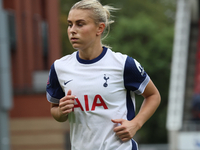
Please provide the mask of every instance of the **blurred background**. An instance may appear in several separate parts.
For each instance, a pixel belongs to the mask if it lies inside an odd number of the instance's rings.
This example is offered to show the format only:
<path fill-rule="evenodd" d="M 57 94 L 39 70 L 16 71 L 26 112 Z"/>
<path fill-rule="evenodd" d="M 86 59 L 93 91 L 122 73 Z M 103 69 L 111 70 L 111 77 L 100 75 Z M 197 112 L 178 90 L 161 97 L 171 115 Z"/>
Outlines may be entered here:
<path fill-rule="evenodd" d="M 111 26 L 110 32 L 107 38 L 103 40 L 103 44 L 111 46 L 113 50 L 126 54 L 138 60 L 145 69 L 161 93 L 162 101 L 157 111 L 137 133 L 133 138 L 138 142 L 140 150 L 200 150 L 200 52 L 199 46 L 200 41 L 199 36 L 199 0 L 125 0 L 121 1 L 111 0 L 99 0 L 104 5 L 111 5 L 120 9 L 112 14 L 112 19 L 116 21 Z M 50 116 L 50 105 L 46 99 L 45 89 L 50 67 L 55 60 L 74 51 L 69 42 L 67 35 L 67 17 L 70 7 L 79 0 L 0 0 L 0 150 L 70 150 L 69 129 L 69 123 L 58 123 Z M 137 112 L 143 100 L 140 96 L 136 96 L 136 100 Z"/>

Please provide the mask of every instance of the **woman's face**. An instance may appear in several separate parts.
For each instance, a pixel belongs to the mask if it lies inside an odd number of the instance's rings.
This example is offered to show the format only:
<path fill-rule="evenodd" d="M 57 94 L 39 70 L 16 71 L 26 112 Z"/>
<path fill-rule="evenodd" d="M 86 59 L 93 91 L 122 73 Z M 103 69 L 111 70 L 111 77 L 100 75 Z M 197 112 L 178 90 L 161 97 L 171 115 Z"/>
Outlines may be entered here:
<path fill-rule="evenodd" d="M 98 27 L 95 23 L 93 19 L 91 17 L 91 11 L 89 10 L 74 9 L 70 11 L 68 17 L 68 37 L 73 47 L 74 48 L 79 50 L 84 49 L 86 49 L 95 44 L 95 42 L 101 42 L 95 39 L 97 39 Z"/>

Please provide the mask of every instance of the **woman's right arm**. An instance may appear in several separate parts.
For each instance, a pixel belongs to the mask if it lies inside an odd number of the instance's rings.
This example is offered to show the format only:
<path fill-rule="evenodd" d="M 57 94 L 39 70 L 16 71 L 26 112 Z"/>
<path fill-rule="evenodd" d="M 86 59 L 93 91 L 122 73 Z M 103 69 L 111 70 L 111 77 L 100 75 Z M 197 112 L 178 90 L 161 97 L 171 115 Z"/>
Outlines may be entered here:
<path fill-rule="evenodd" d="M 59 104 L 53 104 L 52 102 L 51 107 L 51 114 L 54 118 L 56 120 L 59 122 L 63 122 L 67 120 L 68 116 L 69 113 L 73 111 L 74 104 L 74 100 L 76 97 L 72 95 L 71 94 L 71 90 L 69 90 L 66 96 L 61 99 L 60 98 Z"/>

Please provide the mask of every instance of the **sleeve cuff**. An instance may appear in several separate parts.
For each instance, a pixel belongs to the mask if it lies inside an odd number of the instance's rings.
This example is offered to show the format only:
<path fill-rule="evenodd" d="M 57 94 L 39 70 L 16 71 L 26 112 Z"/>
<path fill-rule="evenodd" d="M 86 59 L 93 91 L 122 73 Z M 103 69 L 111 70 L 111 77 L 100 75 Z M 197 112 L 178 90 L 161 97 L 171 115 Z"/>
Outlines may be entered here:
<path fill-rule="evenodd" d="M 145 79 L 140 86 L 138 90 L 134 91 L 136 94 L 141 95 L 144 91 L 146 87 L 150 80 L 150 77 L 147 75 Z"/>
<path fill-rule="evenodd" d="M 51 97 L 51 96 L 47 91 L 46 94 L 47 99 L 50 103 L 59 104 L 59 99 Z"/>

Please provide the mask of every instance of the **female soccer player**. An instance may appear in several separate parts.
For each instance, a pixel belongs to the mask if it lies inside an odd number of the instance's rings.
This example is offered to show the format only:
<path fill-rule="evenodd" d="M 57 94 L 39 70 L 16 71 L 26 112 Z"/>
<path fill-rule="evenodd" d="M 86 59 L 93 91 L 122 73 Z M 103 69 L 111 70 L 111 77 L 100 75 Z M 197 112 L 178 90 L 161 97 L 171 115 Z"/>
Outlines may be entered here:
<path fill-rule="evenodd" d="M 72 150 L 139 150 L 136 141 L 132 139 L 135 134 L 152 115 L 160 104 L 160 95 L 157 89 L 147 74 L 142 67 L 139 62 L 129 56 L 114 52 L 107 47 L 102 45 L 101 39 L 103 34 L 113 21 L 110 18 L 110 11 L 115 8 L 108 6 L 102 6 L 101 3 L 96 0 L 82 0 L 73 5 L 68 16 L 68 36 L 73 48 L 77 50 L 70 55 L 65 56 L 60 59 L 55 61 L 51 67 L 49 78 L 47 85 L 47 98 L 51 105 L 51 113 L 55 120 L 62 122 L 66 121 L 68 118 L 70 125 L 70 137 Z M 144 96 L 144 101 L 140 109 L 139 113 L 135 116 L 135 100 L 134 93 Z"/>

